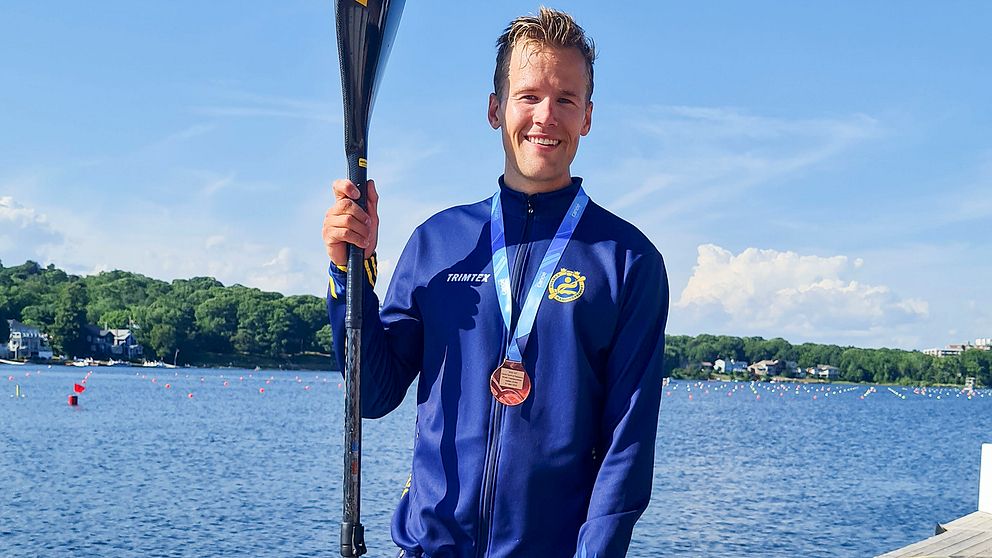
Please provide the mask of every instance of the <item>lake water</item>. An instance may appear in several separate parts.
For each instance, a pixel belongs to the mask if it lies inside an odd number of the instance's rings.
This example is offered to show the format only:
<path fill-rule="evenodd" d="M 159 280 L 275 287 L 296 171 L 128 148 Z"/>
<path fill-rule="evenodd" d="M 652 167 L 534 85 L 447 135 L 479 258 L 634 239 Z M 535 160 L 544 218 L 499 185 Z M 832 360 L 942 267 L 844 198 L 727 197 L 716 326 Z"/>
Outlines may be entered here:
<path fill-rule="evenodd" d="M 337 557 L 341 502 L 342 390 L 336 373 L 180 369 L 94 368 L 75 409 L 65 403 L 74 383 L 84 379 L 89 369 L 0 366 L 0 557 L 69 556 L 210 556 Z M 976 510 L 981 442 L 991 442 L 992 393 L 980 391 L 970 399 L 953 390 L 920 390 L 867 386 L 672 382 L 662 401 L 653 502 L 636 529 L 629 556 L 872 556 L 932 535 L 935 522 L 945 522 Z M 366 422 L 362 513 L 371 557 L 396 555 L 389 539 L 389 518 L 408 474 L 415 410 L 411 397 L 386 419 Z M 14 399 L 15 385 L 26 397 Z"/>

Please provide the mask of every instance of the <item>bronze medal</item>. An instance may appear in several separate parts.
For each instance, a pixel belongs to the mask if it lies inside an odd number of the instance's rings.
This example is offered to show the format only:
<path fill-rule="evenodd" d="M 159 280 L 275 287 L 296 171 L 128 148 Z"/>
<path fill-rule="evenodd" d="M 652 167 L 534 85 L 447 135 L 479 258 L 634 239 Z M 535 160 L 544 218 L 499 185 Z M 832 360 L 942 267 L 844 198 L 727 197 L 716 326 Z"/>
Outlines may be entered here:
<path fill-rule="evenodd" d="M 491 391 L 496 400 L 508 406 L 516 406 L 525 401 L 531 392 L 531 381 L 522 363 L 507 359 L 493 372 L 490 382 Z"/>

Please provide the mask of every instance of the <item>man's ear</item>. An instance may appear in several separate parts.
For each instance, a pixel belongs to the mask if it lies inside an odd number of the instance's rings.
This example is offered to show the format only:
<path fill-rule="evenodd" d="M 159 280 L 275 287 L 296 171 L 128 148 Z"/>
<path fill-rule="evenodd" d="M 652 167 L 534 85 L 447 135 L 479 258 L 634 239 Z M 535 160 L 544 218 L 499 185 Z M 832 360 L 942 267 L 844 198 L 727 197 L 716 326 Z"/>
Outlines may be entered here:
<path fill-rule="evenodd" d="M 584 136 L 588 134 L 591 128 L 593 104 L 592 101 L 588 101 L 585 111 L 585 121 L 583 127 L 580 132 L 580 136 Z"/>
<path fill-rule="evenodd" d="M 488 120 L 493 129 L 499 129 L 501 126 L 501 118 L 499 98 L 496 93 L 491 93 L 489 97 L 488 112 Z"/>

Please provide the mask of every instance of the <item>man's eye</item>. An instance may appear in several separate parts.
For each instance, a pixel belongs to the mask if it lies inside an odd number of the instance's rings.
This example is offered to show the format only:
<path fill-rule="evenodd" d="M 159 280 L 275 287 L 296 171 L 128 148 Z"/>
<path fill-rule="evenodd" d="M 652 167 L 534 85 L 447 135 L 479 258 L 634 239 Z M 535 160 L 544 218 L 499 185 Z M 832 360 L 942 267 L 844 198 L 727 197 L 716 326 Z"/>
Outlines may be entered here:
<path fill-rule="evenodd" d="M 558 100 L 559 104 L 575 104 L 573 100 L 569 98 L 561 98 Z"/>

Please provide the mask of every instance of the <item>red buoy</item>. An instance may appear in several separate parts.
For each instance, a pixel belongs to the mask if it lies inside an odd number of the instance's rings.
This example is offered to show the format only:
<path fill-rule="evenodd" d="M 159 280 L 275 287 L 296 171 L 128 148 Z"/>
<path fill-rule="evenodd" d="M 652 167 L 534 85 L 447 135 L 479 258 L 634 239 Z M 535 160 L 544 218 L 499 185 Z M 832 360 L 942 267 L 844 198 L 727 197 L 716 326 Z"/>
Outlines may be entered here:
<path fill-rule="evenodd" d="M 69 395 L 68 398 L 68 405 L 71 406 L 77 406 L 78 404 L 78 396 L 76 395 Z"/>

